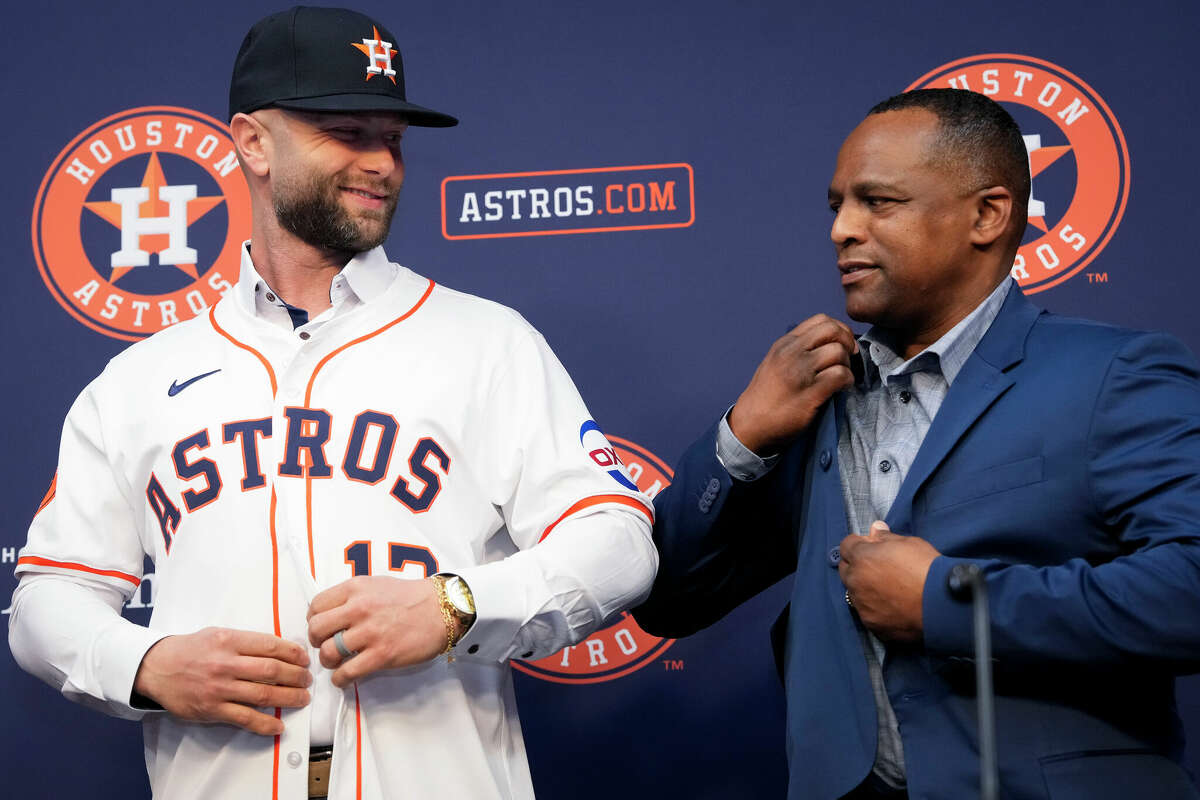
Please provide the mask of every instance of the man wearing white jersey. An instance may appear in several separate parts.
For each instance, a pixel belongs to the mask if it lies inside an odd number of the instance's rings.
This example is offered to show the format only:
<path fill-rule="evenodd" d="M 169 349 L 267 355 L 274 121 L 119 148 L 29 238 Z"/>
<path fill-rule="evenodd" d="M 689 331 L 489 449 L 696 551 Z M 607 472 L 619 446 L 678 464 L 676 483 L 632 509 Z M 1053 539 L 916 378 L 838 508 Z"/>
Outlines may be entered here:
<path fill-rule="evenodd" d="M 208 314 L 172 327 L 118 355 L 78 398 L 66 419 L 55 483 L 34 520 L 19 558 L 9 641 L 18 663 L 76 701 L 143 723 L 148 774 L 155 797 L 524 798 L 533 796 L 513 695 L 508 659 L 542 657 L 580 639 L 647 593 L 658 562 L 650 538 L 651 505 L 619 467 L 564 370 L 539 334 L 508 308 L 436 285 L 387 259 L 382 249 L 404 174 L 399 142 L 408 125 L 445 127 L 456 119 L 407 102 L 396 39 L 375 21 L 345 9 L 294 8 L 256 23 L 237 54 L 230 94 L 231 131 L 253 201 L 252 240 L 243 249 L 240 281 Z M 146 555 L 154 561 L 158 594 L 149 629 L 127 622 L 118 612 L 138 584 Z"/>

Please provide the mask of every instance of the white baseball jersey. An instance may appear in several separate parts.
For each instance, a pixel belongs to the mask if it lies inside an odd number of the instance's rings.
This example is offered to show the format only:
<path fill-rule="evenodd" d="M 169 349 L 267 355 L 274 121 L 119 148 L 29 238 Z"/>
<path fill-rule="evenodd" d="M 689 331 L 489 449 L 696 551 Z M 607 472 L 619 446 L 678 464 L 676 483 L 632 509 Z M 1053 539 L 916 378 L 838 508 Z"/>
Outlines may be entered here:
<path fill-rule="evenodd" d="M 301 328 L 271 323 L 255 306 L 268 291 L 244 251 L 241 282 L 209 312 L 127 348 L 79 397 L 66 418 L 56 481 L 33 523 L 18 562 L 10 639 L 17 661 L 72 698 L 123 717 L 143 718 L 148 771 L 155 798 L 306 797 L 310 729 L 330 727 L 335 751 L 329 796 L 335 800 L 400 797 L 521 798 L 533 797 L 507 659 L 541 657 L 580 639 L 647 593 L 657 564 L 650 536 L 651 503 L 635 489 L 543 338 L 516 313 L 502 306 L 444 288 L 393 263 L 378 249 L 356 257 L 335 282 L 357 281 L 347 300 Z M 143 713 L 128 705 L 134 677 L 144 652 L 162 636 L 216 626 L 267 632 L 307 645 L 306 609 L 316 592 L 359 574 L 423 577 L 440 571 L 460 573 L 474 592 L 479 618 L 452 654 L 415 667 L 377 673 L 342 691 L 333 687 L 313 650 L 314 704 L 281 713 L 286 729 L 280 737 L 261 737 L 231 726 L 186 723 L 162 712 Z M 146 553 L 155 562 L 155 606 L 148 630 L 119 617 L 120 604 L 138 587 Z"/>

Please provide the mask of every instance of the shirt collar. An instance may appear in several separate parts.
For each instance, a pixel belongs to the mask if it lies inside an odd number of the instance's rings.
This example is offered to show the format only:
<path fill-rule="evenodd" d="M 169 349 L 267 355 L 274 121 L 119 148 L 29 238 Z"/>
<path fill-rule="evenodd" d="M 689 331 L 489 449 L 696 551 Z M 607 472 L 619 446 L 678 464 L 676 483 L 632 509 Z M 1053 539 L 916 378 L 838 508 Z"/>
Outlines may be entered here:
<path fill-rule="evenodd" d="M 887 331 L 874 326 L 859 338 L 861 357 L 863 361 L 863 388 L 870 388 L 878 378 L 887 381 L 890 377 L 922 371 L 941 372 L 947 384 L 951 384 L 996 317 L 1013 284 L 1012 277 L 1006 277 L 980 304 L 935 342 L 906 362 L 897 352 Z"/>
<path fill-rule="evenodd" d="M 399 268 L 389 261 L 381 246 L 356 255 L 342 270 L 338 277 L 343 279 L 348 289 L 363 303 L 371 302 L 386 292 L 399 272 Z M 333 295 L 331 286 L 331 300 L 337 301 Z"/>
<path fill-rule="evenodd" d="M 389 261 L 382 247 L 378 247 L 358 254 L 347 263 L 331 283 L 330 298 L 332 303 L 336 304 L 347 297 L 352 297 L 364 303 L 368 303 L 385 293 L 398 273 L 399 268 Z M 241 250 L 241 272 L 233 293 L 236 301 L 249 316 L 257 316 L 256 299 L 256 286 L 268 286 L 256 269 L 250 256 L 250 241 L 245 241 Z"/>

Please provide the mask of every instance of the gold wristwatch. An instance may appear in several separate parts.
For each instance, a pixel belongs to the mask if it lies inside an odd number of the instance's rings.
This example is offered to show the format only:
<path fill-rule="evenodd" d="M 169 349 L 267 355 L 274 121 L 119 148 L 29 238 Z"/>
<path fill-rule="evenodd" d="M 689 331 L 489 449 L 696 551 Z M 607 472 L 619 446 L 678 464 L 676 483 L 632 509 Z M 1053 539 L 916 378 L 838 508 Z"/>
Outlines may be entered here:
<path fill-rule="evenodd" d="M 459 629 L 464 636 L 476 619 L 476 611 L 473 596 L 468 585 L 460 576 L 449 573 L 439 573 L 432 577 L 440 588 L 439 597 L 443 607 L 443 614 L 448 614 L 457 620 Z M 455 637 L 455 644 L 461 636 Z"/>

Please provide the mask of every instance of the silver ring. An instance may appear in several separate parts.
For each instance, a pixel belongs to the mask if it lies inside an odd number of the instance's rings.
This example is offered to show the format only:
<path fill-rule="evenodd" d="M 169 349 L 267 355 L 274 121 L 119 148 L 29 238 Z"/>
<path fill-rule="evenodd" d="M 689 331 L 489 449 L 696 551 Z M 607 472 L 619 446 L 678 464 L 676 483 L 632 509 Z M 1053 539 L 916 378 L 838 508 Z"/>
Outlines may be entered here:
<path fill-rule="evenodd" d="M 844 593 L 844 598 L 846 603 L 848 607 L 853 608 L 854 606 L 847 588 Z"/>
<path fill-rule="evenodd" d="M 350 650 L 345 644 L 343 636 L 345 630 L 339 630 L 334 634 L 333 639 L 335 647 L 342 658 L 347 659 L 357 655 L 357 651 Z"/>

